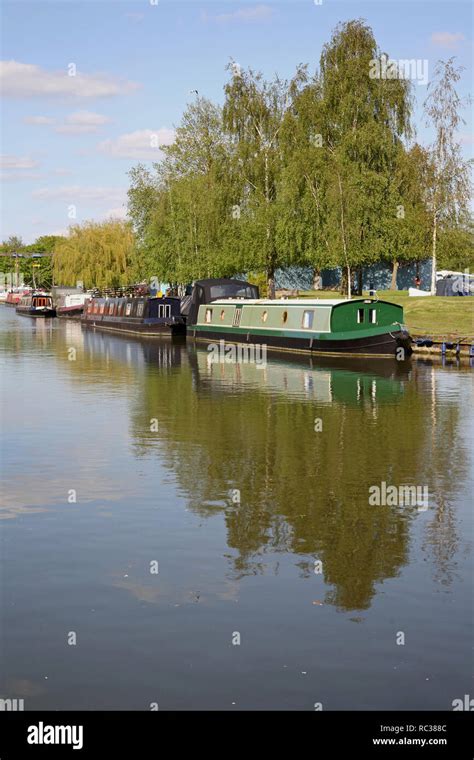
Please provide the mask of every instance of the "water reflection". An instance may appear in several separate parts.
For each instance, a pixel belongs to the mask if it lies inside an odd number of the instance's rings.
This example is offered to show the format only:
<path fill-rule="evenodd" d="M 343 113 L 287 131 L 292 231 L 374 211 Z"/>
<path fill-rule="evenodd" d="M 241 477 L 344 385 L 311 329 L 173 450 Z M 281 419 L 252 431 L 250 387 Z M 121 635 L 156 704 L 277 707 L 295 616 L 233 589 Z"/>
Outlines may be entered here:
<path fill-rule="evenodd" d="M 379 584 L 398 575 L 410 556 L 410 524 L 420 518 L 416 507 L 373 507 L 368 504 L 369 487 L 381 483 L 428 485 L 433 516 L 427 526 L 422 549 L 430 554 L 442 583 L 449 583 L 452 573 L 451 562 L 458 545 L 452 484 L 466 477 L 465 453 L 459 449 L 457 434 L 461 411 L 454 398 L 437 410 L 435 386 L 427 393 L 419 393 L 418 380 L 426 384 L 426 369 L 415 363 L 272 357 L 264 369 L 252 364 L 211 364 L 206 350 L 189 343 L 186 347 L 169 342 L 141 342 L 79 329 L 80 325 L 69 322 L 63 340 L 83 353 L 81 363 L 68 362 L 71 370 L 83 382 L 94 383 L 97 364 L 108 366 L 107 383 L 127 382 L 128 371 L 142 370 L 130 406 L 130 434 L 135 457 L 156 457 L 174 473 L 192 511 L 205 519 L 223 513 L 227 531 L 229 579 L 238 579 L 251 574 L 278 573 L 278 563 L 265 559 L 283 553 L 293 554 L 301 576 L 309 577 L 320 559 L 327 588 L 324 601 L 345 610 L 368 609 Z M 159 420 L 159 434 L 150 429 L 150 420 Z"/>
<path fill-rule="evenodd" d="M 471 370 L 419 362 L 361 361 L 270 355 L 265 369 L 249 364 L 209 364 L 206 348 L 192 343 L 143 342 L 83 329 L 76 322 L 33 322 L 0 310 L 0 353 L 5 366 L 3 394 L 5 497 L 0 509 L 6 556 L 3 612 L 7 695 L 27 696 L 27 708 L 145 708 L 162 686 L 166 707 L 194 707 L 197 692 L 203 709 L 237 701 L 243 707 L 310 707 L 323 692 L 329 709 L 412 707 L 442 709 L 468 689 L 465 672 L 470 612 L 468 595 L 470 506 L 469 421 L 472 417 Z M 382 483 L 427 485 L 430 509 L 420 513 L 416 507 L 375 507 L 368 504 L 369 487 Z M 79 629 L 81 646 L 64 654 L 64 631 Z M 229 647 L 230 631 L 243 630 L 246 644 L 238 654 Z M 41 636 L 23 624 L 33 614 L 44 623 Z M 394 645 L 396 630 L 407 630 L 408 647 Z M 149 562 L 160 559 L 160 577 L 150 575 Z M 77 489 L 77 504 L 66 502 L 69 488 Z M 39 693 L 27 683 L 43 685 Z"/>

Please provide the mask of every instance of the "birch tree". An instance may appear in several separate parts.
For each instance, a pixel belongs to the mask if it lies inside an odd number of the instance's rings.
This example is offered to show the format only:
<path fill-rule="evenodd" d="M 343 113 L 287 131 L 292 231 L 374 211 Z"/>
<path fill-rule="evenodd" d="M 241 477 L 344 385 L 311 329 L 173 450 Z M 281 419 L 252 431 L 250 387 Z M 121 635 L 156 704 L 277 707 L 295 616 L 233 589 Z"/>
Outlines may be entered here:
<path fill-rule="evenodd" d="M 441 60 L 437 63 L 432 81 L 428 84 L 428 95 L 424 104 L 424 110 L 426 125 L 434 128 L 435 136 L 431 151 L 434 167 L 433 181 L 427 192 L 427 197 L 432 219 L 432 236 L 431 255 L 432 259 L 431 292 L 435 296 L 436 290 L 437 249 L 440 226 L 448 220 L 452 226 L 466 216 L 470 195 L 470 186 L 469 163 L 463 159 L 457 133 L 460 125 L 466 123 L 460 113 L 466 104 L 458 94 L 456 86 L 460 79 L 463 67 L 457 67 L 454 63 L 454 57 L 445 62 Z"/>

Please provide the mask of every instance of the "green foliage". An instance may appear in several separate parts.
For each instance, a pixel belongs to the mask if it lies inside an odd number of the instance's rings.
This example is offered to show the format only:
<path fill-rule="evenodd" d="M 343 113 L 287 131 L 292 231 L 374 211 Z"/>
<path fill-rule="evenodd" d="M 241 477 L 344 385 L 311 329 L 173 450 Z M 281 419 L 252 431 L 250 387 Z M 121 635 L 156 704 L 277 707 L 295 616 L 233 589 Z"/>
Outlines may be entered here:
<path fill-rule="evenodd" d="M 470 273 L 474 273 L 474 224 L 472 216 L 466 216 L 457 223 L 445 224 L 442 228 L 439 234 L 438 245 L 438 268 L 463 272 L 467 269 Z"/>
<path fill-rule="evenodd" d="M 69 236 L 55 244 L 53 267 L 55 282 L 70 286 L 75 285 L 77 280 L 82 280 L 86 288 L 95 287 L 113 287 L 129 284 L 135 277 L 137 268 L 135 250 L 135 240 L 130 224 L 122 221 L 111 220 L 101 223 L 88 222 L 70 227 Z"/>
<path fill-rule="evenodd" d="M 143 274 L 184 282 L 203 276 L 223 276 L 246 271 L 265 273 L 269 295 L 273 296 L 275 269 L 292 265 L 309 265 L 317 269 L 340 266 L 346 269 L 349 282 L 351 271 L 379 260 L 401 260 L 426 256 L 426 228 L 423 205 L 414 192 L 419 175 L 416 150 L 411 160 L 402 140 L 409 137 L 412 100 L 410 85 L 405 79 L 379 79 L 370 77 L 371 62 L 382 55 L 369 26 L 357 19 L 338 26 L 322 53 L 319 71 L 310 78 L 306 66 L 299 66 L 290 82 L 275 77 L 267 82 L 260 73 L 229 63 L 230 78 L 224 87 L 225 99 L 223 109 L 200 97 L 185 110 L 174 145 L 164 149 L 167 158 L 151 170 L 139 165 L 130 173 L 129 212 L 137 237 Z M 407 207 L 402 220 L 397 213 L 400 205 Z"/>

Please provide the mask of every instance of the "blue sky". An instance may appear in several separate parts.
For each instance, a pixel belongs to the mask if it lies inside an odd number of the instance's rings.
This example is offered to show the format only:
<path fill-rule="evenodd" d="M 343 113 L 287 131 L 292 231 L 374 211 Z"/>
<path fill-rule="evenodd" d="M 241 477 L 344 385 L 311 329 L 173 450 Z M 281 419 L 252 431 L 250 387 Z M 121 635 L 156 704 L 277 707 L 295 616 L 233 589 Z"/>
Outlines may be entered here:
<path fill-rule="evenodd" d="M 231 56 L 239 65 L 290 78 L 299 62 L 309 63 L 311 71 L 317 66 L 321 50 L 338 22 L 361 17 L 371 25 L 379 46 L 395 59 L 427 59 L 429 79 L 437 60 L 455 55 L 458 63 L 466 67 L 459 89 L 463 96 L 472 91 L 472 10 L 469 2 L 398 2 L 387 0 L 367 2 L 323 0 L 321 6 L 312 0 L 245 2 L 158 0 L 136 0 L 131 2 L 74 0 L 2 1 L 2 194 L 1 239 L 17 233 L 28 243 L 43 234 L 64 234 L 70 223 L 125 214 L 128 169 L 140 161 L 147 164 L 159 158 L 159 148 L 152 148 L 149 142 L 168 143 L 193 90 L 222 103 L 227 64 Z M 461 138 L 466 156 L 472 152 L 471 124 L 463 128 Z M 415 122 L 421 142 L 430 140 L 417 110 Z M 426 96 L 426 85 L 415 82 L 414 89 L 419 106 Z"/>

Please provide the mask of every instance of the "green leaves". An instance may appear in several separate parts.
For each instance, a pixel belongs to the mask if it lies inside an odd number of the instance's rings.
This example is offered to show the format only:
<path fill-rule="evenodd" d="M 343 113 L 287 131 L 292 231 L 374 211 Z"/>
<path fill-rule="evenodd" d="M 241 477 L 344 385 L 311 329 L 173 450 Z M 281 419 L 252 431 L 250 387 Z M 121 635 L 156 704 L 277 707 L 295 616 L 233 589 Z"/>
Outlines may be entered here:
<path fill-rule="evenodd" d="M 60 240 L 55 246 L 53 268 L 55 281 L 63 285 L 74 285 L 78 279 L 83 280 L 85 288 L 98 287 L 114 287 L 128 284 L 136 278 L 135 242 L 130 223 L 116 220 L 110 220 L 102 223 L 88 222 L 70 227 L 69 236 Z"/>
<path fill-rule="evenodd" d="M 399 262 L 427 257 L 430 245 L 434 196 L 449 199 L 450 215 L 445 214 L 447 227 L 456 217 L 455 208 L 461 208 L 462 195 L 456 173 L 446 171 L 442 194 L 438 189 L 442 152 L 431 156 L 418 145 L 406 146 L 411 136 L 412 88 L 409 79 L 372 76 L 373 62 L 384 56 L 366 22 L 354 20 L 338 25 L 322 52 L 319 70 L 311 77 L 306 66 L 299 66 L 291 80 L 265 79 L 261 73 L 229 63 L 223 108 L 199 96 L 185 110 L 173 144 L 163 149 L 166 158 L 150 170 L 140 165 L 130 172 L 129 213 L 137 239 L 139 270 L 142 276 L 156 275 L 167 281 L 184 283 L 205 276 L 228 276 L 244 272 L 265 273 L 270 297 L 273 293 L 275 269 L 292 265 L 310 265 L 317 269 L 340 266 L 349 284 L 353 271 L 378 261 Z M 450 167 L 459 166 L 454 148 Z M 441 118 L 433 102 L 433 117 Z"/>

